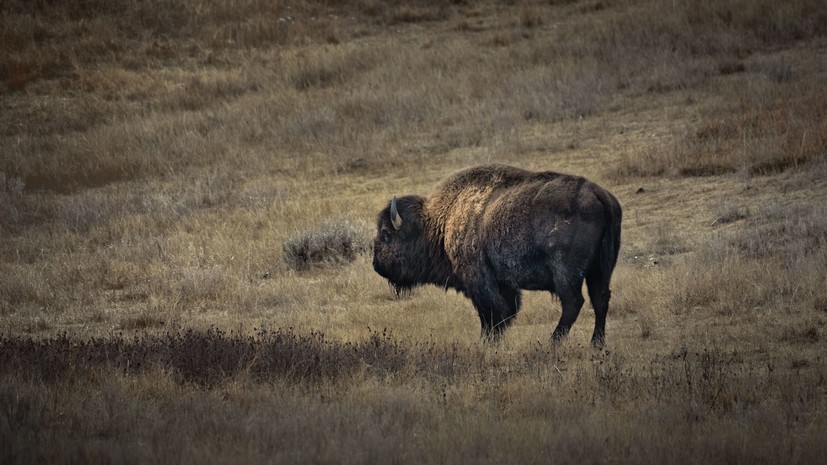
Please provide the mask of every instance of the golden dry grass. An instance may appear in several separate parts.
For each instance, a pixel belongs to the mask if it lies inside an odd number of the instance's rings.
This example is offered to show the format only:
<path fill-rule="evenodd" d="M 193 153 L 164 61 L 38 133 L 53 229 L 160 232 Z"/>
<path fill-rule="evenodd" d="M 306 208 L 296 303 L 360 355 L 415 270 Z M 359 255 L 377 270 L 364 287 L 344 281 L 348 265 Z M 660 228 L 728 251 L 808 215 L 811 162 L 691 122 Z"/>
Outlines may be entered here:
<path fill-rule="evenodd" d="M 0 462 L 288 462 L 649 463 L 815 463 L 824 456 L 827 408 L 827 113 L 827 7 L 815 0 L 493 2 L 361 0 L 335 1 L 78 1 L 61 2 L 4 1 L 0 7 L 0 390 Z M 528 293 L 517 321 L 496 347 L 481 344 L 477 316 L 466 298 L 429 287 L 398 299 L 371 268 L 370 253 L 297 267 L 284 252 L 302 241 L 325 244 L 338 224 L 352 224 L 356 242 L 371 239 L 363 229 L 394 194 L 426 193 L 457 168 L 489 161 L 585 175 L 615 192 L 624 207 L 623 246 L 614 278 L 605 352 L 586 347 L 594 319 L 586 307 L 565 344 L 554 352 L 548 344 L 560 307 L 548 294 Z M 278 345 L 267 334 L 291 334 Z"/>

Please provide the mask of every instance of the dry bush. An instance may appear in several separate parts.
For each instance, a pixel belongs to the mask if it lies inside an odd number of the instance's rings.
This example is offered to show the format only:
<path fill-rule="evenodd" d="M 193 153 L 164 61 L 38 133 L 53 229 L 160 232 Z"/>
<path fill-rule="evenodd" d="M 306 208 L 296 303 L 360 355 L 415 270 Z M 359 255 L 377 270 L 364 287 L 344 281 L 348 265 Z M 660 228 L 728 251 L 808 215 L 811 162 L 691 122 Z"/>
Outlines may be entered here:
<path fill-rule="evenodd" d="M 297 233 L 287 239 L 282 246 L 284 260 L 290 269 L 305 270 L 311 267 L 346 264 L 352 262 L 359 255 L 369 251 L 371 242 L 371 230 L 367 223 L 340 219 L 323 221 L 317 228 Z"/>

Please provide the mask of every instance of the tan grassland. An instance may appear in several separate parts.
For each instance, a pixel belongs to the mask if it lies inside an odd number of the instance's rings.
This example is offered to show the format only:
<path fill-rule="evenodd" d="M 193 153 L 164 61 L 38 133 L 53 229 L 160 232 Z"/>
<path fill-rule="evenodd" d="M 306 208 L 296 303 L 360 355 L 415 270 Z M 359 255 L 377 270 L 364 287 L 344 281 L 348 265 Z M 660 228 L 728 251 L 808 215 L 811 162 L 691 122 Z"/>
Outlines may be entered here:
<path fill-rule="evenodd" d="M 820 0 L 585 0 L 581 1 L 361 0 L 95 0 L 41 1 L 0 1 L 0 463 L 820 463 L 827 454 L 827 4 Z M 624 207 L 623 244 L 613 282 L 605 351 L 588 347 L 594 318 L 588 303 L 563 346 L 551 348 L 549 336 L 560 314 L 559 302 L 546 293 L 527 293 L 517 321 L 498 345 L 480 342 L 478 317 L 465 297 L 428 286 L 398 298 L 372 269 L 370 245 L 376 213 L 396 194 L 427 193 L 447 174 L 486 161 L 584 175 L 613 191 Z M 357 246 L 349 257 L 322 246 L 320 262 L 306 263 L 290 247 L 336 242 L 351 237 Z"/>

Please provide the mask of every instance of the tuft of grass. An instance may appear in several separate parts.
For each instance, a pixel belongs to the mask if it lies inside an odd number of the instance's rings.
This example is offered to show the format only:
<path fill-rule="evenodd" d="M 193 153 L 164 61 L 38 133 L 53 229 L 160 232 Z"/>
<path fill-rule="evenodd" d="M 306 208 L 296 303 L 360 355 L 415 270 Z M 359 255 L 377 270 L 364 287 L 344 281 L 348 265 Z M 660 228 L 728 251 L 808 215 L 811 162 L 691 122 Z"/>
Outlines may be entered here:
<path fill-rule="evenodd" d="M 324 221 L 316 228 L 294 234 L 284 242 L 282 248 L 284 260 L 290 269 L 303 270 L 313 267 L 347 264 L 355 260 L 358 255 L 368 252 L 371 244 L 370 227 L 364 222 L 355 222 L 343 219 Z"/>

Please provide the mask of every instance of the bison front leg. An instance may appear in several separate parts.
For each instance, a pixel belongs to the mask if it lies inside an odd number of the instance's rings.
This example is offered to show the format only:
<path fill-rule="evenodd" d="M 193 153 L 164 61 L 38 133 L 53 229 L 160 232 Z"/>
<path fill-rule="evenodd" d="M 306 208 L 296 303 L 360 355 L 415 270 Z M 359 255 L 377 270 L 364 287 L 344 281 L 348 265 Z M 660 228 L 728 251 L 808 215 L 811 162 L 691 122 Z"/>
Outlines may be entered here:
<path fill-rule="evenodd" d="M 477 308 L 481 324 L 481 338 L 487 342 L 495 342 L 499 340 L 504 330 L 504 326 L 496 323 L 498 317 L 493 309 L 485 309 Z"/>
<path fill-rule="evenodd" d="M 471 289 L 467 293 L 479 315 L 481 326 L 481 334 L 483 339 L 487 341 L 496 341 L 510 324 L 515 316 L 519 308 L 520 298 L 519 291 L 512 289 L 504 289 L 490 285 L 475 289 Z"/>

